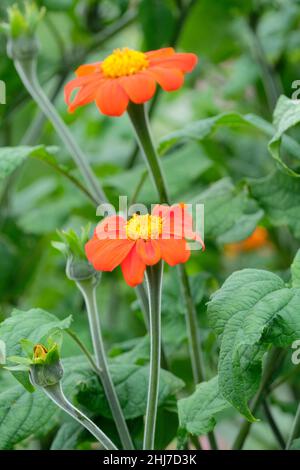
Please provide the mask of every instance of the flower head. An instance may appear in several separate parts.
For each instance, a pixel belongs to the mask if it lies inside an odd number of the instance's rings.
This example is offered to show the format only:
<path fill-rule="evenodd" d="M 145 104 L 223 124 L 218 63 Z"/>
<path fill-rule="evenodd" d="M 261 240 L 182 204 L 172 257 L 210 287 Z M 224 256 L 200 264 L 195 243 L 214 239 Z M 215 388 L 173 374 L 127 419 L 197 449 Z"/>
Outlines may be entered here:
<path fill-rule="evenodd" d="M 192 216 L 188 213 L 184 204 L 177 204 L 172 206 L 156 205 L 150 215 L 140 215 L 136 214 L 127 221 L 121 216 L 111 216 L 106 218 L 97 226 L 93 237 L 85 246 L 86 256 L 96 270 L 103 271 L 111 271 L 120 265 L 126 282 L 133 287 L 143 282 L 144 272 L 147 266 L 154 265 L 162 259 L 171 266 L 181 263 L 185 263 L 190 257 L 190 251 L 186 239 L 196 240 L 204 247 L 201 237 L 193 231 L 193 223 Z"/>
<path fill-rule="evenodd" d="M 65 88 L 65 100 L 71 113 L 78 107 L 94 101 L 101 113 L 111 116 L 120 116 L 125 112 L 130 101 L 136 104 L 141 104 L 151 99 L 156 91 L 156 82 L 166 91 L 173 91 L 178 89 L 182 86 L 184 79 L 184 74 L 193 70 L 197 62 L 197 56 L 191 53 L 175 53 L 174 48 L 166 48 L 144 53 L 126 48 L 114 50 L 104 61 L 80 66 L 76 71 L 77 78 L 69 82 Z M 71 96 L 74 89 L 78 90 L 73 100 Z"/>

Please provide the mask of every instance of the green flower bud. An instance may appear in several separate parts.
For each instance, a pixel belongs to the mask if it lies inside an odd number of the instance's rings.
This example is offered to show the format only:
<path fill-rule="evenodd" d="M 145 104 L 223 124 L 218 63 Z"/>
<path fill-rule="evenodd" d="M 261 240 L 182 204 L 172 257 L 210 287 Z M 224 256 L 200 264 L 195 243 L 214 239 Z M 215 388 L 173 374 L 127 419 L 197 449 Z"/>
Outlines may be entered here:
<path fill-rule="evenodd" d="M 84 247 L 89 238 L 90 226 L 83 227 L 79 236 L 74 230 L 70 229 L 67 231 L 59 231 L 57 232 L 62 242 L 52 242 L 52 245 L 66 256 L 67 260 L 66 267 L 66 274 L 69 279 L 78 282 L 93 278 L 94 278 L 96 283 L 99 278 L 99 274 L 87 260 Z"/>
<path fill-rule="evenodd" d="M 63 376 L 63 368 L 60 359 L 59 352 L 57 344 L 53 344 L 51 348 L 47 349 L 44 345 L 38 344 L 34 346 L 34 351 L 32 360 L 29 371 L 31 381 L 34 386 L 45 387 L 51 386 L 59 383 Z"/>
<path fill-rule="evenodd" d="M 7 10 L 8 16 L 8 23 L 2 23 L 0 29 L 5 32 L 9 39 L 7 46 L 7 51 L 10 58 L 17 60 L 24 60 L 36 56 L 38 52 L 38 45 L 35 37 L 35 33 L 38 25 L 46 11 L 44 7 L 39 10 L 35 4 L 30 2 L 26 2 L 22 12 L 18 5 L 14 5 Z"/>

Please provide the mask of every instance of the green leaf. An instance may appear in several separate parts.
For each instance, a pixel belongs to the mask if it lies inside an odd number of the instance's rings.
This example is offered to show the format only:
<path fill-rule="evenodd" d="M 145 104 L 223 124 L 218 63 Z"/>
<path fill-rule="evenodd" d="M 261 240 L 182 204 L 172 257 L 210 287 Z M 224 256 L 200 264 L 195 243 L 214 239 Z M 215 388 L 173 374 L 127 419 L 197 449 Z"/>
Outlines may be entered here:
<path fill-rule="evenodd" d="M 181 428 L 185 429 L 189 433 L 199 436 L 212 431 L 216 423 L 216 415 L 222 411 L 230 407 L 228 401 L 223 398 L 219 391 L 218 381 L 218 377 L 215 377 L 208 382 L 204 382 L 197 386 L 196 390 L 191 396 L 178 400 L 179 423 Z"/>
<path fill-rule="evenodd" d="M 159 152 L 162 154 L 178 143 L 183 141 L 196 140 L 198 142 L 211 137 L 217 130 L 223 127 L 234 129 L 256 130 L 270 138 L 276 133 L 276 127 L 255 114 L 248 114 L 244 115 L 234 112 L 226 112 L 218 115 L 191 123 L 177 131 L 171 133 L 161 139 L 159 146 Z M 283 147 L 292 155 L 298 159 L 300 159 L 300 145 L 292 138 L 285 135 L 282 141 Z"/>
<path fill-rule="evenodd" d="M 33 393 L 26 392 L 22 386 L 17 385 L 7 389 L 0 393 L 0 450 L 11 449 L 17 443 L 34 434 L 41 433 L 51 429 L 55 421 L 57 414 L 55 405 L 46 397 L 42 391 L 38 390 Z"/>
<path fill-rule="evenodd" d="M 51 445 L 51 450 L 75 450 L 76 446 L 80 432 L 82 434 L 83 428 L 80 424 L 75 421 L 69 421 L 71 422 L 66 422 L 62 424 L 55 436 L 53 441 Z"/>
<path fill-rule="evenodd" d="M 225 243 L 236 242 L 245 239 L 253 232 L 263 215 L 263 211 L 258 207 L 257 202 L 250 198 L 246 186 L 234 187 L 232 183 L 227 177 L 213 184 L 205 191 L 198 196 L 193 202 L 204 204 L 205 236 L 211 238 L 219 243 Z"/>
<path fill-rule="evenodd" d="M 219 128 L 224 127 L 232 128 L 249 127 L 255 128 L 270 136 L 272 135 L 273 127 L 261 118 L 257 116 L 249 114 L 244 116 L 235 112 L 225 112 L 213 117 L 200 120 L 189 124 L 177 131 L 172 132 L 160 140 L 159 151 L 160 153 L 164 153 L 171 147 L 182 141 L 190 140 L 190 139 L 198 141 L 211 137 Z"/>
<path fill-rule="evenodd" d="M 149 373 L 149 367 L 119 363 L 111 363 L 109 367 L 124 414 L 126 419 L 133 419 L 145 414 L 147 400 Z M 78 385 L 76 394 L 78 402 L 94 413 L 99 413 L 103 416 L 107 417 L 111 417 L 111 413 L 102 388 L 97 377 L 92 373 L 87 375 L 85 380 L 81 381 Z M 161 370 L 160 378 L 159 399 L 159 406 L 165 405 L 168 398 L 175 395 L 184 386 L 183 382 L 168 371 Z"/>
<path fill-rule="evenodd" d="M 220 290 L 214 294 L 208 305 L 208 313 L 211 324 L 218 334 L 222 334 L 219 363 L 219 382 L 220 390 L 224 397 L 250 421 L 255 420 L 248 407 L 248 401 L 258 388 L 261 376 L 261 369 L 262 357 L 270 345 L 281 347 L 289 347 L 294 340 L 300 337 L 300 319 L 297 313 L 297 306 L 300 302 L 300 289 L 292 288 L 286 288 L 282 280 L 274 274 L 261 270 L 246 269 L 236 272 L 228 278 Z"/>
<path fill-rule="evenodd" d="M 251 269 L 243 269 L 245 270 L 235 272 L 227 278 L 222 287 L 212 295 L 208 307 L 209 322 L 211 327 L 215 330 L 218 335 L 223 333 L 227 321 L 237 313 L 243 310 L 246 305 L 247 309 L 251 308 L 262 298 L 271 292 L 284 287 L 284 284 L 281 278 L 271 272 Z"/>
<path fill-rule="evenodd" d="M 28 311 L 23 311 L 15 309 L 12 313 L 12 315 L 0 324 L 0 338 L 5 341 L 7 349 L 7 353 L 9 356 L 21 354 L 22 350 L 20 342 L 22 339 L 26 339 L 36 343 L 40 342 L 45 337 L 55 330 L 59 329 L 61 330 L 69 328 L 72 319 L 71 315 L 63 320 L 60 320 L 53 315 L 41 309 L 32 309 Z"/>
<path fill-rule="evenodd" d="M 41 159 L 52 158 L 49 156 L 57 150 L 53 147 L 46 147 L 41 145 L 39 146 L 31 147 L 27 146 L 11 147 L 2 147 L 0 150 L 0 182 L 8 176 L 24 161 L 29 157 L 33 157 Z"/>
<path fill-rule="evenodd" d="M 300 249 L 299 249 L 295 257 L 291 266 L 292 282 L 293 287 L 300 287 Z"/>
<path fill-rule="evenodd" d="M 289 175 L 295 177 L 300 177 L 300 173 L 298 173 L 291 169 L 282 159 L 280 150 L 283 134 L 288 130 L 293 127 L 300 122 L 300 108 L 298 100 L 293 100 L 282 95 L 278 100 L 276 107 L 274 111 L 274 123 L 276 130 L 275 134 L 269 144 L 269 149 L 272 156 L 277 162 L 284 171 Z M 300 158 L 300 155 L 297 156 Z"/>
<path fill-rule="evenodd" d="M 300 238 L 300 220 L 299 216 L 300 210 L 300 183 L 299 179 L 290 176 L 284 173 L 277 171 L 264 178 L 257 180 L 250 180 L 249 183 L 252 196 L 256 198 L 260 206 L 263 208 L 271 223 L 276 226 L 288 226 L 295 237 Z"/>

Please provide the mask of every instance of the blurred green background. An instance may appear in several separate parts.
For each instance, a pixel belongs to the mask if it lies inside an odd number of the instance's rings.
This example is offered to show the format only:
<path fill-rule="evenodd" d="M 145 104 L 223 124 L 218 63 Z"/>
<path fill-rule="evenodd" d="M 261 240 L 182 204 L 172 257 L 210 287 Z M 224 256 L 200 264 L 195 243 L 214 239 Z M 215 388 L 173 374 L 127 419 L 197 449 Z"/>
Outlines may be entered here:
<path fill-rule="evenodd" d="M 72 115 L 68 115 L 62 89 L 79 64 L 101 60 L 115 48 L 127 46 L 139 50 L 149 50 L 172 45 L 179 51 L 194 52 L 199 56 L 199 64 L 194 72 L 186 76 L 185 86 L 176 93 L 159 93 L 150 107 L 153 132 L 157 144 L 166 135 L 190 123 L 226 112 L 254 113 L 271 122 L 273 109 L 280 93 L 292 97 L 292 82 L 300 78 L 300 0 L 195 0 L 45 0 L 36 3 L 47 8 L 47 13 L 38 30 L 40 49 L 38 72 L 42 85 L 88 158 L 110 199 L 117 204 L 119 195 L 134 197 L 145 167 L 136 148 L 128 117 L 112 118 L 101 115 L 93 104 L 80 109 Z M 207 326 L 204 306 L 210 295 L 232 271 L 245 267 L 272 269 L 285 275 L 299 243 L 287 227 L 270 223 L 270 219 L 248 204 L 248 191 L 243 185 L 246 178 L 262 178 L 274 170 L 274 164 L 268 153 L 266 135 L 246 126 L 220 127 L 214 135 L 201 139 L 186 139 L 162 155 L 173 201 L 207 200 L 205 241 L 207 248 L 205 253 L 194 252 L 188 264 L 203 332 L 203 345 L 210 370 L 214 376 L 217 361 L 215 336 Z M 94 207 L 77 188 L 43 162 L 30 158 L 0 184 L 0 320 L 5 319 L 15 307 L 25 310 L 38 306 L 62 318 L 70 314 L 74 315 L 74 329 L 88 346 L 90 342 L 81 296 L 72 282 L 65 278 L 65 259 L 51 245 L 51 240 L 57 240 L 56 229 L 72 227 L 78 229 L 88 222 L 97 223 Z M 45 120 L 23 87 L 11 61 L 6 55 L 6 41 L 3 34 L 0 38 L 0 79 L 6 82 L 7 105 L 0 105 L 0 146 L 37 145 L 58 146 L 56 159 L 80 179 L 69 155 L 50 124 Z M 112 357 L 132 349 L 146 332 L 134 291 L 124 284 L 120 270 L 110 273 L 104 273 L 98 297 L 106 343 Z M 163 307 L 163 338 L 171 370 L 188 383 L 191 379 L 183 312 L 174 273 L 166 270 Z M 259 222 L 268 229 L 269 243 L 259 249 L 229 255 L 224 242 L 234 242 L 243 237 L 228 234 L 234 223 L 245 224 L 245 239 Z M 272 437 L 264 434 L 263 422 L 247 445 L 265 448 L 274 445 Z M 150 180 L 146 180 L 138 196 L 140 202 L 157 202 Z M 232 222 L 219 233 L 218 207 Z M 71 340 L 65 340 L 64 355 L 69 356 L 78 352 Z M 204 192 L 222 178 L 222 185 L 212 198 Z M 19 2 L 2 0 L 0 8 L 1 20 L 6 19 L 5 8 Z M 242 216 L 252 212 L 258 216 L 250 225 Z M 283 425 L 288 428 L 289 423 L 279 409 Z M 235 423 L 227 425 L 225 433 L 234 431 Z"/>

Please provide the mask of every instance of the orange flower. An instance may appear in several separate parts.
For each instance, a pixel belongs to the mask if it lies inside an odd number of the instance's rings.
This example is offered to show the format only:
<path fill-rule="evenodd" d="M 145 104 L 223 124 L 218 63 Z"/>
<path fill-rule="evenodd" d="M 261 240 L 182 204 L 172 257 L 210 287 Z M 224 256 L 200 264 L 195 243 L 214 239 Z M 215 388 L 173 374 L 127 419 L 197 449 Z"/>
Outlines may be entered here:
<path fill-rule="evenodd" d="M 76 71 L 77 78 L 69 82 L 65 87 L 65 98 L 70 113 L 78 107 L 95 101 L 98 108 L 102 113 L 111 116 L 120 116 L 126 111 L 129 101 L 138 104 L 144 103 L 152 98 L 156 89 L 156 82 L 166 91 L 173 91 L 178 89 L 182 86 L 185 72 L 191 72 L 197 63 L 197 56 L 191 53 L 175 53 L 174 48 L 165 48 L 144 53 L 125 48 L 116 50 L 103 61 L 80 66 Z M 71 96 L 74 89 L 79 90 L 72 101 Z"/>
<path fill-rule="evenodd" d="M 143 282 L 144 273 L 147 265 L 154 265 L 162 259 L 171 266 L 181 263 L 185 263 L 190 257 L 190 250 L 185 239 L 196 240 L 204 247 L 201 237 L 193 231 L 193 222 L 192 217 L 187 211 L 183 203 L 171 206 L 161 205 L 155 205 L 151 215 L 135 215 L 127 221 L 119 216 L 111 216 L 106 218 L 97 226 L 93 237 L 85 246 L 86 256 L 97 271 L 111 271 L 120 265 L 126 282 L 133 287 Z"/>
<path fill-rule="evenodd" d="M 225 251 L 230 255 L 234 255 L 241 252 L 247 252 L 251 251 L 270 245 L 268 237 L 268 233 L 266 229 L 262 226 L 258 226 L 250 236 L 244 240 L 236 243 L 232 243 L 225 245 Z"/>

